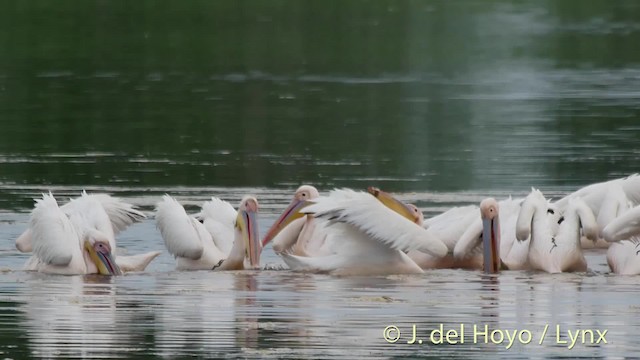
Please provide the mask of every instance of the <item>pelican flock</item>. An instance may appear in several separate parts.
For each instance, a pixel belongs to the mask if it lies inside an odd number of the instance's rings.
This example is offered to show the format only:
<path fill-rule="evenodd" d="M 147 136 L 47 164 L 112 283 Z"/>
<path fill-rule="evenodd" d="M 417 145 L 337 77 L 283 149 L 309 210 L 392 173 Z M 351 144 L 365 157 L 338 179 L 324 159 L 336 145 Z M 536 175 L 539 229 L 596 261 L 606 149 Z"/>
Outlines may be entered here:
<path fill-rule="evenodd" d="M 593 247 L 607 248 L 606 259 L 613 274 L 640 275 L 640 174 L 633 175 L 586 186 L 556 201 L 548 200 L 540 190 L 533 188 L 525 198 L 485 198 L 477 205 L 455 207 L 427 219 L 415 204 L 402 202 L 391 194 L 372 186 L 363 191 L 335 189 L 323 195 L 312 185 L 302 185 L 294 192 L 290 203 L 260 239 L 257 220 L 259 208 L 258 199 L 253 196 L 244 196 L 236 209 L 228 202 L 216 197 L 203 203 L 199 212 L 189 215 L 176 199 L 166 194 L 156 205 L 155 222 L 165 248 L 176 260 L 175 270 L 259 270 L 261 253 L 268 244 L 292 271 L 346 275 L 419 274 L 431 269 L 453 269 L 482 270 L 488 274 L 511 270 L 541 271 L 551 273 L 588 271 L 584 253 Z M 132 271 L 142 271 L 161 253 L 157 251 L 131 256 L 119 255 L 115 237 L 130 226 L 146 219 L 145 214 L 126 202 L 106 194 L 88 194 L 84 192 L 61 206 L 51 192 L 35 200 L 28 227 L 14 242 L 18 251 L 31 254 L 23 270 L 65 275 L 84 274 L 120 275 Z"/>

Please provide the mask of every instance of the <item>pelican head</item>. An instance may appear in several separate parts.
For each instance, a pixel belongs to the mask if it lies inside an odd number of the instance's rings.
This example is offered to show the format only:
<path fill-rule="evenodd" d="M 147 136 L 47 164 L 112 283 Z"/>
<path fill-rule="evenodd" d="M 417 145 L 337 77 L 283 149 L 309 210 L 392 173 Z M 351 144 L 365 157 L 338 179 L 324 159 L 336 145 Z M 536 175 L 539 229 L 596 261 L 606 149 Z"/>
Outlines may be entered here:
<path fill-rule="evenodd" d="M 262 242 L 263 247 L 268 243 L 284 228 L 293 221 L 306 215 L 300 211 L 309 204 L 308 201 L 319 197 L 319 192 L 315 187 L 308 185 L 302 185 L 297 189 L 291 202 L 285 210 L 268 231 Z"/>
<path fill-rule="evenodd" d="M 256 268 L 260 267 L 260 258 L 262 247 L 260 243 L 257 223 L 256 219 L 258 210 L 258 202 L 256 198 L 252 196 L 245 196 L 242 200 L 239 207 L 235 225 L 236 230 L 240 232 L 244 246 L 245 259 L 248 259 L 251 267 Z"/>
<path fill-rule="evenodd" d="M 482 232 L 484 257 L 484 273 L 496 273 L 499 271 L 501 262 L 499 254 L 500 242 L 500 230 L 498 213 L 499 209 L 497 201 L 493 198 L 487 198 L 481 202 L 480 207 L 481 216 L 483 224 L 483 234 Z"/>
<path fill-rule="evenodd" d="M 84 244 L 85 249 L 98 270 L 99 274 L 106 275 L 122 275 L 122 271 L 115 261 L 114 255 L 109 242 L 105 236 L 96 232 L 92 232 L 85 237 Z"/>
<path fill-rule="evenodd" d="M 385 206 L 401 215 L 411 221 L 421 226 L 424 219 L 422 214 L 419 210 L 415 205 L 408 205 L 402 202 L 394 197 L 390 194 L 379 189 L 375 187 L 368 187 L 367 191 L 385 205 Z"/>
<path fill-rule="evenodd" d="M 412 204 L 407 204 L 407 206 L 413 213 L 413 222 L 421 226 L 423 226 L 424 222 L 424 216 L 422 212 L 416 205 Z"/>

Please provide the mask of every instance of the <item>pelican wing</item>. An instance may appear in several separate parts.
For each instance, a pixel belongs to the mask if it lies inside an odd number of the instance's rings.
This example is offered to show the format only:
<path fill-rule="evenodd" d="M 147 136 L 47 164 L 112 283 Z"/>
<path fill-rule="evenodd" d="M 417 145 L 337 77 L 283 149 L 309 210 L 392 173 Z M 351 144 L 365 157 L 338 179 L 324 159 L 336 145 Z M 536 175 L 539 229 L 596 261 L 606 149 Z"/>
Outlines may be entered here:
<path fill-rule="evenodd" d="M 95 196 L 87 196 L 85 192 L 81 197 L 70 200 L 71 207 L 65 209 L 61 208 L 71 221 L 77 228 L 82 230 L 81 236 L 84 236 L 86 231 L 90 229 L 94 229 L 100 232 L 106 236 L 112 249 L 116 249 L 116 242 L 111 221 L 101 202 Z"/>
<path fill-rule="evenodd" d="M 613 220 L 603 229 L 602 234 L 606 241 L 611 242 L 628 239 L 635 235 L 640 235 L 640 206 L 636 206 Z"/>
<path fill-rule="evenodd" d="M 425 220 L 425 228 L 443 242 L 447 245 L 448 249 L 453 250 L 462 235 L 475 219 L 479 218 L 480 214 L 479 207 L 474 205 L 468 205 L 470 206 L 459 207 L 455 207 L 443 213 L 429 219 Z"/>
<path fill-rule="evenodd" d="M 623 180 L 622 185 L 627 198 L 635 205 L 640 205 L 640 174 L 632 174 Z"/>
<path fill-rule="evenodd" d="M 574 192 L 567 195 L 563 198 L 557 201 L 556 203 L 560 209 L 564 209 L 568 204 L 568 199 L 575 197 L 582 197 L 587 204 L 591 207 L 595 215 L 597 215 L 599 211 L 599 206 L 603 201 L 608 192 L 612 186 L 617 185 L 621 186 L 627 198 L 635 205 L 640 205 L 640 174 L 633 174 L 627 177 L 614 179 L 604 182 L 597 183 L 586 186 Z"/>
<path fill-rule="evenodd" d="M 319 218 L 325 218 L 331 221 L 344 222 L 366 234 L 371 238 L 393 249 L 404 251 L 408 251 L 416 249 L 440 257 L 446 256 L 447 250 L 446 245 L 422 227 L 415 224 L 385 206 L 373 196 L 367 193 L 345 190 L 333 190 L 328 196 L 314 199 L 311 205 L 303 209 L 303 213 L 310 213 Z"/>
<path fill-rule="evenodd" d="M 168 251 L 174 256 L 197 260 L 202 256 L 204 249 L 202 244 L 206 241 L 212 241 L 211 237 L 201 223 L 194 218 L 188 216 L 182 205 L 168 195 L 164 195 L 162 201 L 157 204 L 156 211 L 156 222 Z"/>
<path fill-rule="evenodd" d="M 25 253 L 26 252 L 30 252 L 33 250 L 32 247 L 32 233 L 31 229 L 28 228 L 16 239 L 15 244 L 16 248 L 21 252 Z"/>
<path fill-rule="evenodd" d="M 636 275 L 640 274 L 640 259 L 637 255 L 638 251 L 640 251 L 640 239 L 633 237 L 630 239 L 613 243 L 609 248 L 606 256 L 607 262 L 612 272 L 622 275 Z"/>
<path fill-rule="evenodd" d="M 523 241 L 528 240 L 531 234 L 533 217 L 536 211 L 536 204 L 542 202 L 546 204 L 546 200 L 540 191 L 532 188 L 532 190 L 522 203 L 520 209 L 516 222 L 516 239 L 519 241 Z"/>
<path fill-rule="evenodd" d="M 80 241 L 78 233 L 71 221 L 67 216 L 59 207 L 54 197 L 50 194 L 43 194 L 43 199 L 36 199 L 36 204 L 34 209 L 31 214 L 30 222 L 31 234 L 34 255 L 41 260 L 44 264 L 63 266 L 68 265 L 71 261 L 75 252 L 78 252 L 80 245 Z"/>
<path fill-rule="evenodd" d="M 464 259 L 477 252 L 476 248 L 480 247 L 482 244 L 481 233 L 482 235 L 482 221 L 479 210 L 473 221 L 468 226 L 455 245 L 453 253 L 456 259 Z"/>
<path fill-rule="evenodd" d="M 237 212 L 229 202 L 223 200 L 216 197 L 212 197 L 210 201 L 206 201 L 202 206 L 202 209 L 200 213 L 195 216 L 202 220 L 206 218 L 211 218 L 216 219 L 222 223 L 230 224 L 231 228 L 236 220 Z"/>
<path fill-rule="evenodd" d="M 211 235 L 216 246 L 225 254 L 229 254 L 233 245 L 234 237 L 234 226 L 237 215 L 237 212 L 230 203 L 213 196 L 210 201 L 205 202 L 202 206 L 202 211 L 195 217 L 203 222 L 206 229 Z"/>
<path fill-rule="evenodd" d="M 598 226 L 596 219 L 590 207 L 579 197 L 570 200 L 568 206 L 567 211 L 576 211 L 579 218 L 579 222 L 583 232 L 584 236 L 591 240 L 596 241 L 599 235 Z"/>
<path fill-rule="evenodd" d="M 97 199 L 101 203 L 109 218 L 115 235 L 124 230 L 129 226 L 135 223 L 143 221 L 146 217 L 142 212 L 134 208 L 134 206 L 121 200 L 121 199 L 113 197 L 107 194 L 95 194 L 87 195 L 83 192 L 83 196 L 91 196 Z"/>
<path fill-rule="evenodd" d="M 94 199 L 99 202 L 108 216 L 113 232 L 114 236 L 134 223 L 139 222 L 146 218 L 144 214 L 136 209 L 130 204 L 124 202 L 107 194 L 87 194 L 84 190 L 82 194 L 78 199 L 73 199 L 59 208 L 67 215 L 78 214 L 82 215 L 85 210 L 84 207 L 88 201 Z M 22 252 L 32 252 L 32 241 L 31 230 L 27 228 L 16 240 L 16 248 Z"/>
<path fill-rule="evenodd" d="M 162 253 L 159 251 L 152 251 L 146 253 L 134 255 L 126 256 L 116 256 L 116 262 L 123 272 L 144 271 L 150 262 Z"/>

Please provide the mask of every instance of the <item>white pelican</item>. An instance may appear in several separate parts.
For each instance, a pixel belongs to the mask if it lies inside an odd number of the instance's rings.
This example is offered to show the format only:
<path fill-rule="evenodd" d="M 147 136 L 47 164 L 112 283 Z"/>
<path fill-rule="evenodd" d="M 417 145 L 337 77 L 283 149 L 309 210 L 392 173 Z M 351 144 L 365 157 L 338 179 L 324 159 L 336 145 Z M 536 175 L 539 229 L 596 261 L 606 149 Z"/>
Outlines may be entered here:
<path fill-rule="evenodd" d="M 590 207 L 597 220 L 600 234 L 608 223 L 631 207 L 640 205 L 640 175 L 636 174 L 630 176 L 593 184 L 584 187 L 574 192 L 567 195 L 555 203 L 562 211 L 568 204 L 569 199 L 579 197 Z M 592 248 L 590 247 L 605 248 L 610 244 L 601 238 L 591 241 L 582 240 L 582 248 Z"/>
<path fill-rule="evenodd" d="M 640 235 L 640 206 L 636 206 L 615 218 L 609 222 L 602 232 L 602 236 L 606 241 L 611 242 L 628 239 L 634 236 Z"/>
<path fill-rule="evenodd" d="M 483 232 L 483 222 L 478 215 L 486 216 L 489 222 L 493 222 L 492 212 L 498 213 L 498 205 L 493 203 L 489 200 L 481 205 L 480 212 L 477 206 L 454 207 L 446 212 L 425 221 L 422 213 L 414 204 L 405 204 L 391 195 L 377 188 L 369 187 L 368 192 L 373 195 L 385 205 L 399 214 L 425 228 L 431 234 L 442 241 L 447 247 L 449 253 L 443 257 L 437 257 L 425 252 L 415 249 L 410 251 L 406 254 L 423 269 L 440 268 L 465 268 L 472 269 L 485 267 L 499 262 L 498 249 L 487 254 L 488 263 L 483 265 L 482 247 L 480 246 Z M 470 228 L 474 229 L 475 222 L 477 222 L 477 233 L 475 237 L 479 241 L 471 247 L 476 248 L 479 251 L 465 251 L 465 256 L 454 257 L 452 253 L 459 239 L 464 235 L 470 237 L 472 232 Z M 515 222 L 520 206 L 520 201 L 509 199 L 501 201 L 508 211 L 501 213 L 510 215 L 508 221 L 513 231 L 515 227 Z M 488 250 L 498 244 L 504 248 L 504 244 L 499 241 L 500 233 L 493 237 L 487 237 Z M 506 244 L 508 249 L 502 251 L 502 254 L 512 254 L 517 251 L 510 252 L 515 239 L 515 235 L 508 237 L 512 240 Z M 526 261 L 528 243 L 520 246 L 524 249 L 524 255 L 519 255 Z M 466 256 L 468 252 L 478 256 Z M 496 219 L 496 229 L 500 228 L 498 224 Z"/>
<path fill-rule="evenodd" d="M 463 234 L 459 236 L 459 240 L 455 244 L 453 251 L 453 257 L 458 261 L 465 260 L 469 263 L 481 268 L 487 273 L 497 273 L 503 267 L 501 257 L 505 257 L 511 250 L 513 243 L 509 243 L 501 240 L 503 234 L 509 239 L 508 230 L 505 235 L 505 230 L 510 228 L 510 226 L 500 226 L 501 221 L 513 218 L 514 205 L 519 209 L 518 202 L 511 199 L 504 200 L 505 208 L 510 207 L 507 211 L 499 210 L 503 207 L 493 198 L 486 198 L 480 204 L 479 211 L 475 208 L 472 222 L 465 227 Z"/>
<path fill-rule="evenodd" d="M 330 255 L 306 257 L 284 253 L 280 254 L 289 267 L 295 271 L 319 272 L 340 275 L 363 275 L 423 273 L 422 269 L 404 253 L 414 249 L 418 249 L 437 257 L 445 256 L 447 252 L 446 245 L 419 226 L 386 206 L 369 193 L 344 190 L 333 190 L 329 195 L 311 200 L 309 205 L 300 211 L 306 214 L 312 214 L 317 218 L 322 218 L 328 221 L 324 229 L 327 237 L 321 250 Z"/>
<path fill-rule="evenodd" d="M 83 190 L 79 199 L 72 199 L 60 208 L 66 215 L 77 211 L 78 202 L 76 200 L 89 197 L 99 201 L 110 219 L 114 235 L 116 235 L 134 223 L 144 220 L 146 216 L 132 205 L 125 202 L 118 198 L 105 194 L 88 194 Z M 31 235 L 31 229 L 26 229 L 15 241 L 16 248 L 21 252 L 32 252 Z"/>
<path fill-rule="evenodd" d="M 116 242 L 115 236 L 132 224 L 143 220 L 147 217 L 131 205 L 119 199 L 106 194 L 88 194 L 84 190 L 79 198 L 72 199 L 67 203 L 59 208 L 67 217 L 86 211 L 87 207 L 97 206 L 102 207 L 103 211 L 96 210 L 97 217 L 103 218 L 102 212 L 106 213 L 108 221 L 101 224 L 101 231 L 106 234 L 109 241 L 110 247 L 114 253 L 117 253 Z M 161 254 L 159 251 L 152 251 L 146 253 L 128 256 L 122 255 L 114 257 L 122 272 L 144 271 L 151 261 Z M 22 252 L 33 252 L 32 239 L 32 229 L 30 227 L 21 234 L 16 241 L 16 248 Z M 89 223 L 93 223 L 98 220 L 92 219 L 88 219 Z M 108 228 L 110 223 L 111 230 Z"/>
<path fill-rule="evenodd" d="M 640 237 L 632 237 L 629 239 L 612 243 L 607 252 L 606 259 L 611 271 L 617 274 L 624 275 L 636 275 L 640 274 Z"/>
<path fill-rule="evenodd" d="M 31 240 L 34 253 L 25 266 L 25 270 L 67 275 L 100 273 L 106 275 L 120 275 L 122 271 L 115 261 L 113 252 L 115 241 L 113 237 L 113 231 L 108 216 L 99 202 L 95 199 L 86 197 L 78 201 L 74 211 L 67 214 L 61 210 L 52 194 L 43 194 L 43 199 L 36 199 L 36 204 L 30 218 Z"/>
<path fill-rule="evenodd" d="M 615 179 L 586 186 L 574 192 L 567 195 L 554 203 L 561 209 L 562 209 L 568 205 L 568 199 L 576 197 L 581 197 L 591 208 L 595 216 L 597 216 L 601 206 L 607 199 L 612 185 L 619 185 L 624 193 L 626 198 L 634 205 L 640 205 L 640 174 L 633 174 L 627 177 Z"/>
<path fill-rule="evenodd" d="M 259 267 L 259 259 L 261 250 L 256 219 L 256 214 L 258 210 L 258 202 L 256 198 L 251 196 L 245 196 L 241 201 L 237 212 L 226 202 L 213 197 L 211 202 L 203 204 L 203 210 L 197 215 L 203 222 L 193 217 L 189 216 L 178 202 L 169 195 L 165 195 L 162 201 L 157 204 L 156 217 L 157 224 L 165 244 L 169 252 L 177 258 L 176 270 L 239 270 Z M 233 242 L 228 253 L 221 250 L 228 246 L 226 243 Z M 210 234 L 209 229 L 215 232 Z"/>
<path fill-rule="evenodd" d="M 295 255 L 304 256 L 308 256 L 317 255 L 319 249 L 322 245 L 325 238 L 325 234 L 322 230 L 324 220 L 314 218 L 313 214 L 304 214 L 299 211 L 305 206 L 308 205 L 307 201 L 312 200 L 319 197 L 319 192 L 315 187 L 308 185 L 302 185 L 297 189 L 291 202 L 267 232 L 262 242 L 263 247 L 267 245 L 270 241 L 273 241 L 273 249 L 275 253 L 288 252 Z"/>
<path fill-rule="evenodd" d="M 307 202 L 320 196 L 318 191 L 315 187 L 308 185 L 302 185 L 297 189 L 291 202 L 281 215 L 274 223 L 263 240 L 263 248 L 269 241 L 273 241 L 273 248 L 276 253 L 286 252 L 293 255 L 304 256 L 315 256 L 328 255 L 327 250 L 323 245 L 328 233 L 323 229 L 327 223 L 326 219 L 317 219 L 311 214 L 305 214 L 299 211 L 310 203 Z M 417 207 L 402 203 L 389 194 L 374 187 L 369 187 L 367 191 L 386 206 L 408 219 L 421 225 L 423 219 L 422 214 Z"/>
<path fill-rule="evenodd" d="M 516 224 L 516 238 L 522 241 L 530 238 L 528 260 L 532 269 L 555 273 L 569 271 L 587 271 L 587 264 L 580 245 L 580 227 L 588 239 L 596 239 L 598 231 L 597 224 L 593 213 L 587 204 L 578 197 L 569 200 L 563 215 L 558 224 L 548 217 L 548 203 L 543 194 L 538 190 L 532 189 L 531 193 L 524 199 Z"/>
<path fill-rule="evenodd" d="M 431 234 L 442 241 L 447 247 L 449 253 L 443 257 L 436 257 L 424 252 L 417 250 L 411 250 L 406 254 L 423 269 L 444 268 L 482 268 L 482 259 L 468 258 L 457 260 L 451 254 L 455 245 L 458 240 L 473 220 L 478 219 L 477 212 L 477 206 L 455 207 L 441 214 L 426 220 L 420 210 L 414 204 L 406 204 L 397 199 L 390 194 L 374 187 L 369 187 L 368 192 L 373 195 L 386 206 L 413 222 L 425 228 Z"/>
<path fill-rule="evenodd" d="M 602 232 L 602 235 L 606 241 L 613 242 L 610 246 L 607 252 L 607 262 L 611 270 L 616 274 L 629 275 L 633 275 L 640 274 L 640 206 L 636 206 L 609 222 Z"/>
<path fill-rule="evenodd" d="M 483 200 L 488 210 L 482 211 L 482 204 L 479 212 L 476 208 L 473 222 L 467 226 L 464 232 L 456 243 L 453 253 L 455 259 L 465 259 L 473 264 L 477 269 L 479 263 L 482 264 L 484 257 L 483 253 L 485 248 L 482 244 L 487 241 L 485 235 L 487 234 L 486 223 L 481 217 L 490 215 L 489 209 L 495 209 L 499 217 L 499 242 L 498 255 L 501 260 L 503 268 L 510 270 L 523 270 L 529 268 L 528 260 L 529 246 L 528 238 L 523 241 L 516 241 L 516 223 L 524 199 L 514 199 L 510 198 L 499 201 L 495 207 L 489 205 L 493 204 L 491 198 Z M 552 204 L 547 203 L 545 212 L 549 224 L 556 224 L 556 226 L 550 225 L 553 235 L 557 230 L 557 224 L 561 216 L 559 211 Z"/>
<path fill-rule="evenodd" d="M 476 258 L 455 259 L 452 255 L 454 247 L 462 235 L 475 219 L 479 219 L 477 206 L 469 205 L 471 206 L 456 207 L 449 209 L 443 213 L 422 221 L 418 220 L 418 224 L 425 228 L 443 242 L 448 248 L 448 254 L 442 258 L 437 258 L 423 252 L 412 250 L 408 254 L 413 260 L 424 269 L 441 268 L 461 268 L 470 269 L 482 267 L 482 260 L 476 261 Z"/>

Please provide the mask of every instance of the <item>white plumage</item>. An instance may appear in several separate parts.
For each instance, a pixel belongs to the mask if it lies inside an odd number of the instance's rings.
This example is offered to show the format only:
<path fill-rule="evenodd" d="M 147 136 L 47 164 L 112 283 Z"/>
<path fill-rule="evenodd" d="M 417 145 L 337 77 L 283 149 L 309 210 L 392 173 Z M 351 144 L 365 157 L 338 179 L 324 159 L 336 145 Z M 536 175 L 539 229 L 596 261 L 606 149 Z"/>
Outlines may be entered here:
<path fill-rule="evenodd" d="M 499 254 L 500 258 L 509 270 L 519 270 L 527 268 L 528 264 L 528 250 L 529 244 L 526 238 L 524 242 L 516 241 L 516 223 L 523 199 L 513 199 L 511 197 L 499 201 L 500 241 Z M 474 205 L 472 213 L 472 221 L 465 226 L 464 232 L 459 238 L 453 250 L 453 256 L 459 261 L 466 260 L 467 263 L 471 263 L 478 267 L 482 265 L 483 242 L 481 237 L 483 229 L 479 208 Z"/>
<path fill-rule="evenodd" d="M 607 262 L 612 272 L 622 275 L 636 275 L 640 274 L 640 238 L 636 237 L 632 237 L 629 239 L 612 243 L 607 252 L 606 259 L 607 257 Z"/>
<path fill-rule="evenodd" d="M 407 252 L 413 250 L 419 250 L 440 258 L 447 254 L 447 247 L 441 241 L 421 227 L 416 225 L 394 211 L 381 204 L 376 198 L 365 192 L 356 192 L 352 190 L 342 189 L 331 192 L 329 196 L 312 200 L 313 204 L 304 209 L 303 213 L 312 213 L 315 217 L 337 222 L 343 222 L 365 234 L 370 238 L 383 244 L 392 249 Z"/>
<path fill-rule="evenodd" d="M 422 269 L 404 253 L 413 250 L 421 250 L 440 258 L 447 254 L 446 245 L 422 228 L 385 206 L 373 196 L 367 193 L 343 189 L 332 191 L 329 195 L 311 200 L 311 204 L 301 211 L 327 221 L 323 229 L 327 233 L 322 252 L 330 255 L 307 257 L 282 253 L 282 257 L 292 270 L 318 272 L 347 275 L 361 275 L 407 273 L 421 273 Z"/>
<path fill-rule="evenodd" d="M 66 213 L 59 207 L 53 195 L 44 193 L 42 199 L 37 199 L 30 221 L 31 237 L 33 248 L 33 254 L 25 266 L 25 270 L 35 271 L 58 274 L 87 274 L 100 272 L 101 267 L 107 266 L 110 273 L 120 274 L 120 270 L 116 267 L 111 249 L 115 249 L 115 241 L 112 228 L 108 217 L 101 205 L 95 198 L 84 196 L 76 200 L 73 208 Z M 105 264 L 96 263 L 98 256 L 94 259 L 88 252 L 87 246 L 103 249 L 108 259 L 104 260 Z"/>
<path fill-rule="evenodd" d="M 236 219 L 237 213 L 231 204 L 226 201 L 213 197 L 202 205 L 202 211 L 195 217 L 202 222 L 206 229 L 211 235 L 216 246 L 222 253 L 229 254 L 233 245 L 234 234 L 233 232 L 234 224 Z"/>
<path fill-rule="evenodd" d="M 33 253 L 39 260 L 43 264 L 55 266 L 68 266 L 74 259 L 79 273 L 84 273 L 86 270 L 86 266 L 80 262 L 83 258 L 80 239 L 81 235 L 76 227 L 67 216 L 59 207 L 54 197 L 50 194 L 44 194 L 42 199 L 37 199 L 35 207 L 31 214 L 30 225 L 32 232 Z"/>
<path fill-rule="evenodd" d="M 72 199 L 64 205 L 60 206 L 60 210 L 67 215 L 73 214 L 82 211 L 83 202 L 88 198 L 96 199 L 99 202 L 106 213 L 111 223 L 112 231 L 115 236 L 132 224 L 143 220 L 147 217 L 143 213 L 133 207 L 133 205 L 127 203 L 118 198 L 113 197 L 107 194 L 87 194 L 86 191 L 82 191 L 81 196 L 76 199 Z M 15 240 L 16 248 L 22 252 L 32 252 L 31 229 L 27 229 Z M 79 198 L 83 200 L 78 202 Z"/>
<path fill-rule="evenodd" d="M 16 241 L 16 245 L 21 251 L 34 253 L 25 266 L 26 270 L 71 274 L 93 273 L 98 271 L 94 262 L 86 252 L 83 241 L 89 239 L 93 242 L 103 242 L 107 244 L 115 262 L 122 271 L 142 271 L 160 252 L 154 251 L 132 256 L 115 256 L 116 243 L 115 235 L 131 224 L 145 218 L 144 214 L 137 210 L 131 205 L 105 194 L 87 194 L 84 190 L 79 198 L 72 199 L 64 206 L 59 206 L 52 194 L 45 194 L 42 199 L 36 199 L 36 205 L 32 213 L 29 227 Z"/>
<path fill-rule="evenodd" d="M 560 210 L 564 210 L 568 205 L 568 201 L 573 198 L 580 197 L 591 209 L 598 223 L 599 229 L 598 233 L 601 234 L 604 229 L 611 221 L 625 212 L 631 207 L 640 205 L 640 174 L 632 174 L 630 176 L 593 184 L 584 187 L 562 198 L 555 203 Z M 584 238 L 581 245 L 586 248 L 591 247 L 608 247 L 609 243 L 600 238 L 592 242 L 586 241 Z"/>
<path fill-rule="evenodd" d="M 181 270 L 191 270 L 212 269 L 227 257 L 228 253 L 223 253 L 215 244 L 212 237 L 203 224 L 199 222 L 196 218 L 188 215 L 181 204 L 168 195 L 164 195 L 161 202 L 158 203 L 156 209 L 156 220 L 157 226 L 161 233 L 165 245 L 170 254 L 176 257 L 177 261 L 176 269 Z"/>
<path fill-rule="evenodd" d="M 628 239 L 634 236 L 640 235 L 640 206 L 636 206 L 615 218 L 609 222 L 602 232 L 603 238 L 607 241 L 611 242 Z"/>
<path fill-rule="evenodd" d="M 204 204 L 201 212 L 197 215 L 200 220 L 193 216 L 189 216 L 181 205 L 169 195 L 165 195 L 156 208 L 156 222 L 168 251 L 177 258 L 176 270 L 239 270 L 249 267 L 257 267 L 261 250 L 255 218 L 258 208 L 257 199 L 251 196 L 245 196 L 241 201 L 238 213 L 226 202 L 216 198 Z M 229 248 L 228 252 L 224 252 L 220 247 Z M 212 229 L 214 233 L 210 233 L 208 229 Z"/>
<path fill-rule="evenodd" d="M 552 273 L 571 271 L 587 271 L 587 264 L 580 245 L 580 228 L 588 238 L 593 239 L 597 238 L 597 224 L 594 216 L 588 205 L 578 197 L 569 199 L 562 218 L 557 221 L 553 217 L 549 217 L 549 205 L 543 194 L 539 190 L 533 189 L 523 203 L 516 224 L 516 236 L 518 240 L 525 240 L 530 237 L 528 260 L 531 268 L 535 270 L 541 270 Z"/>

